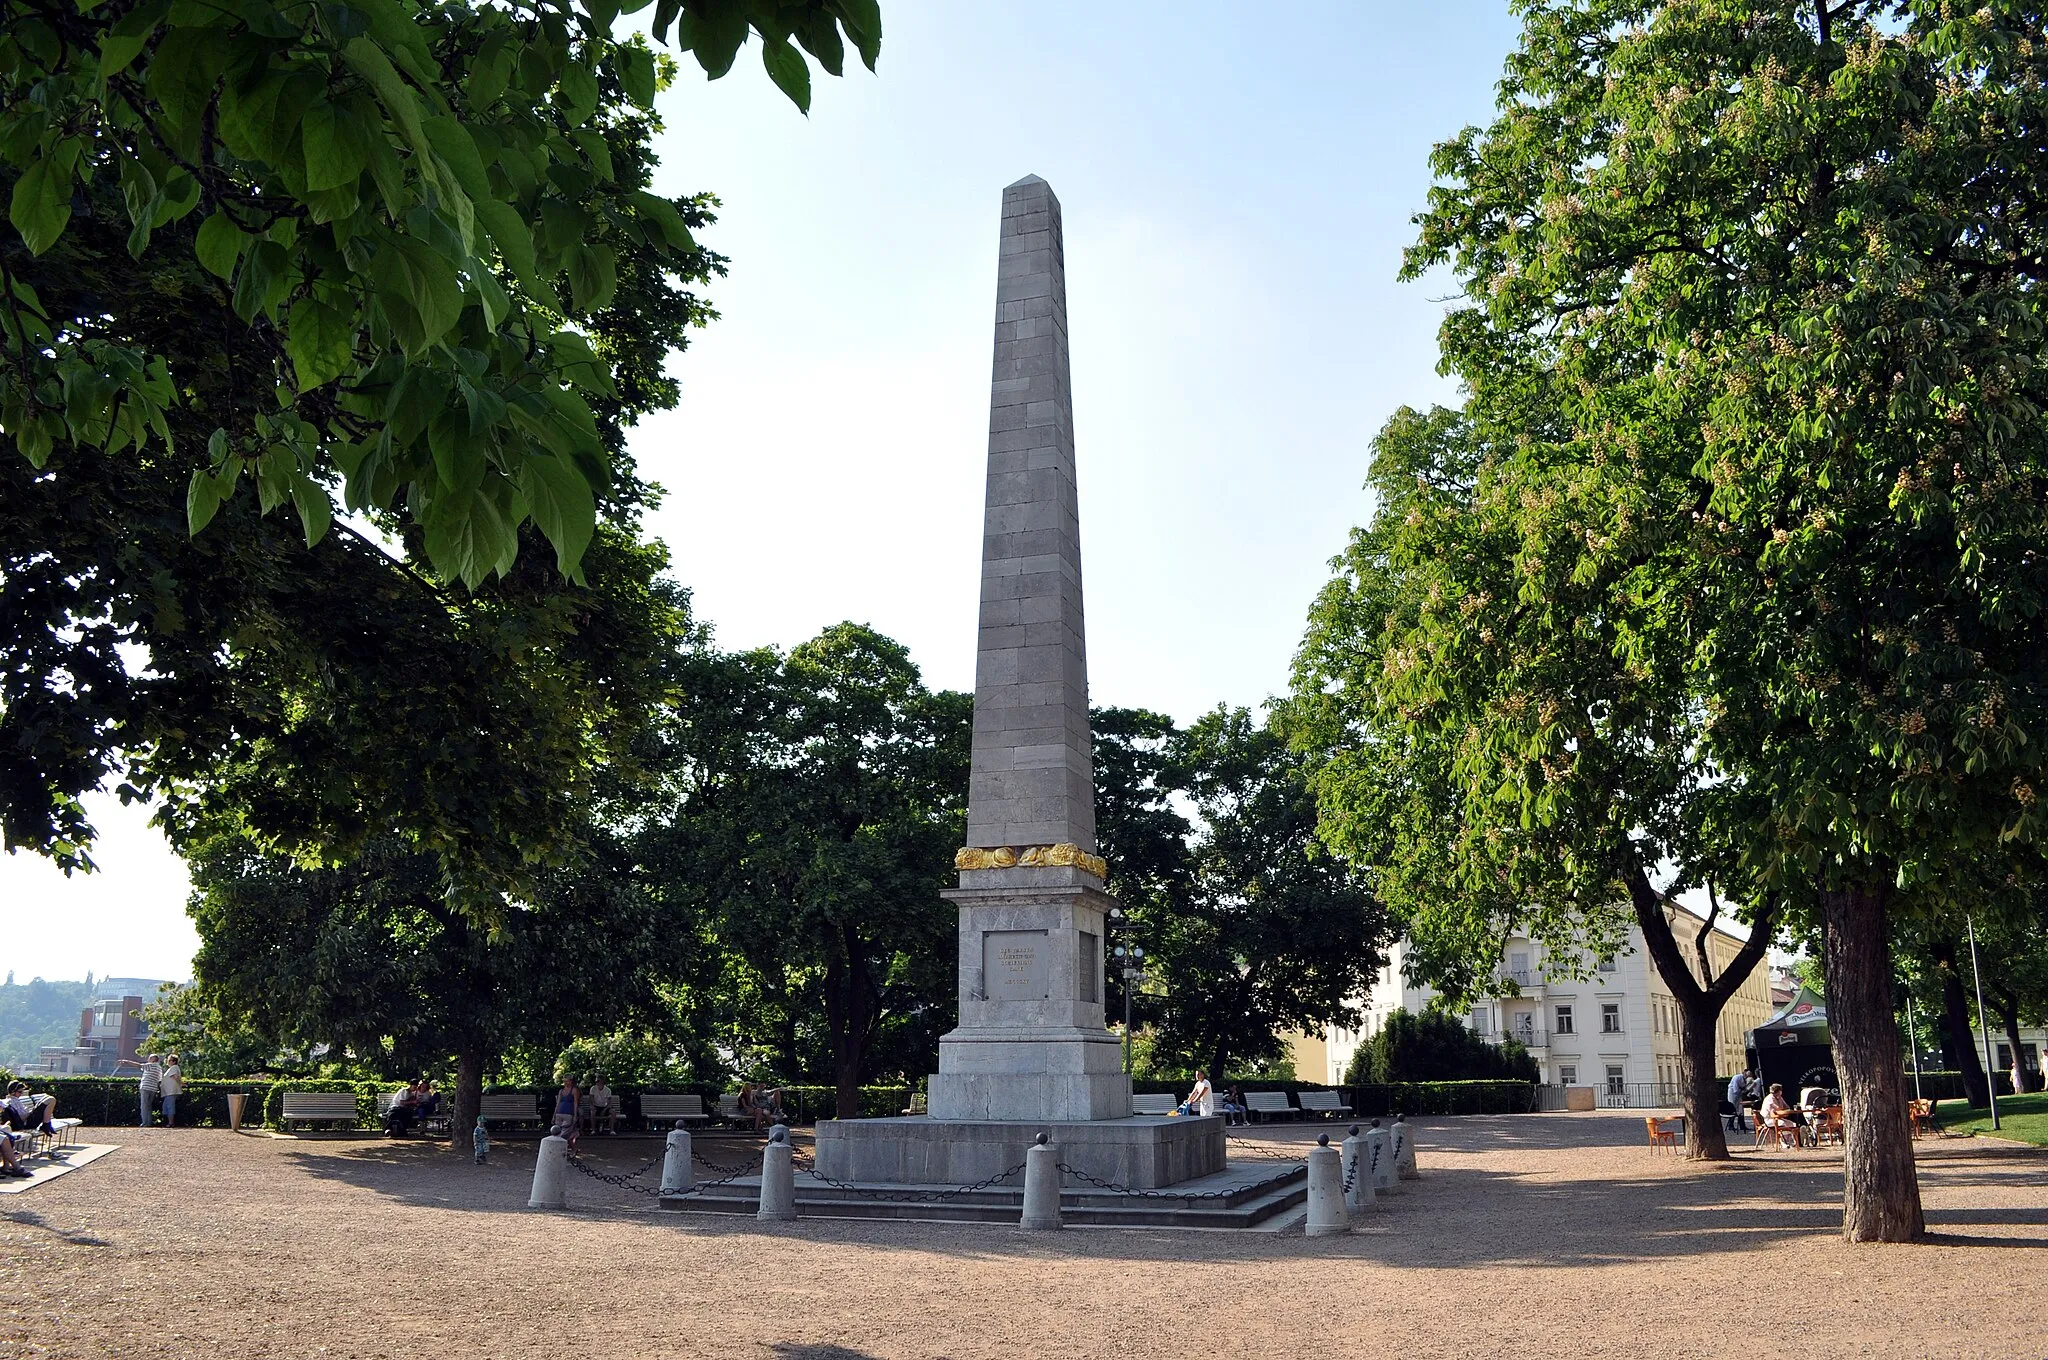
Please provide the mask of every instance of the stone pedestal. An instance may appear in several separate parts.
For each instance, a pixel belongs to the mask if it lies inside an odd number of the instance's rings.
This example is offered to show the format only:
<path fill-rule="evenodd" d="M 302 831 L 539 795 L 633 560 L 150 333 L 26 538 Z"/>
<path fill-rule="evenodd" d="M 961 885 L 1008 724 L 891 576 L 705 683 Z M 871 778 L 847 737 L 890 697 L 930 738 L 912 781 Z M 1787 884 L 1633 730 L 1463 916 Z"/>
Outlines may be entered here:
<path fill-rule="evenodd" d="M 1139 1117 L 1085 1122 L 1015 1121 L 964 1121 L 917 1117 L 821 1122 L 816 1129 L 815 1159 L 818 1171 L 839 1180 L 868 1184 L 951 1187 L 976 1183 L 1021 1164 L 1040 1133 L 1048 1134 L 1062 1162 L 1097 1178 L 1135 1189 L 1157 1189 L 1223 1171 L 1226 1161 L 1226 1136 L 1222 1117 Z M 1021 1172 L 1002 1184 L 1022 1184 Z"/>

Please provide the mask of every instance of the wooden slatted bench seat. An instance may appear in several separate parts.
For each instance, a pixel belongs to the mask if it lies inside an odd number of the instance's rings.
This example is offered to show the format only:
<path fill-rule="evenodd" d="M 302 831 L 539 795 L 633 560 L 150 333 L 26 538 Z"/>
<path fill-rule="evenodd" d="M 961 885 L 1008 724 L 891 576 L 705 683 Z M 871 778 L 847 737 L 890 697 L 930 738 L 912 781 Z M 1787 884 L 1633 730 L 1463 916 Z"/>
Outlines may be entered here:
<path fill-rule="evenodd" d="M 1304 1113 L 1312 1113 L 1334 1118 L 1352 1113 L 1352 1107 L 1338 1101 L 1338 1092 L 1331 1090 L 1316 1091 L 1304 1090 L 1296 1093 L 1300 1108 Z"/>
<path fill-rule="evenodd" d="M 1289 1103 L 1286 1092 L 1246 1092 L 1245 1100 L 1249 1114 L 1270 1118 L 1299 1116 L 1301 1112 Z"/>
<path fill-rule="evenodd" d="M 643 1093 L 640 1099 L 641 1113 L 650 1129 L 665 1125 L 671 1126 L 679 1120 L 686 1124 L 708 1122 L 711 1117 L 705 1110 L 702 1097 L 694 1093 L 680 1094 Z"/>
<path fill-rule="evenodd" d="M 751 1118 L 740 1111 L 738 1093 L 725 1093 L 718 1097 L 716 1112 L 716 1117 L 722 1121 L 737 1124 L 751 1124 Z"/>
<path fill-rule="evenodd" d="M 1171 1115 L 1177 1107 L 1178 1102 L 1172 1094 L 1134 1094 L 1132 1098 L 1133 1113 L 1138 1115 L 1155 1116 Z"/>
<path fill-rule="evenodd" d="M 351 1092 L 286 1092 L 282 1095 L 281 1121 L 288 1129 L 296 1123 L 339 1122 L 354 1128 L 358 1121 L 357 1097 Z"/>
<path fill-rule="evenodd" d="M 514 1091 L 482 1094 L 480 1101 L 479 1115 L 493 1126 L 503 1123 L 524 1123 L 541 1124 L 547 1121 L 540 1111 L 535 1097 L 532 1093 Z"/>
<path fill-rule="evenodd" d="M 440 1106 L 432 1115 L 416 1119 L 416 1126 L 423 1132 L 433 1131 L 443 1133 L 449 1131 L 452 1123 L 452 1114 L 445 1095 Z M 377 1121 L 382 1125 L 398 1099 L 399 1092 L 387 1092 L 376 1096 Z"/>

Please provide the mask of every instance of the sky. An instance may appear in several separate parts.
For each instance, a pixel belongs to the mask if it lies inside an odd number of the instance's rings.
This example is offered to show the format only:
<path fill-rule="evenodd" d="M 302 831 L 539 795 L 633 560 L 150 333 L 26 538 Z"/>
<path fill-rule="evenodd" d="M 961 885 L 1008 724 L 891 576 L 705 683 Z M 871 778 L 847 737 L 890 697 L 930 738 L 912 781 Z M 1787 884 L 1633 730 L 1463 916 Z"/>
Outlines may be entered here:
<path fill-rule="evenodd" d="M 668 493 L 649 523 L 722 647 L 791 646 L 844 619 L 866 623 L 907 644 L 932 685 L 971 689 L 1000 194 L 1027 173 L 1048 179 L 1063 206 L 1091 696 L 1095 703 L 1151 707 L 1187 721 L 1220 703 L 1254 706 L 1283 690 L 1310 603 L 1370 502 L 1362 489 L 1372 437 L 1396 409 L 1456 399 L 1434 364 L 1449 279 L 1396 280 L 1428 189 L 1430 147 L 1490 115 L 1494 85 L 1517 33 L 1503 0 L 1378 0 L 1269 6 L 884 0 L 885 40 L 877 74 L 817 75 L 808 118 L 770 86 L 750 45 L 728 78 L 707 83 L 691 60 L 662 100 L 661 192 L 717 194 L 720 220 L 698 238 L 730 258 L 729 273 L 707 291 L 721 314 L 674 362 L 683 400 L 632 432 L 637 466 Z M 140 810 L 97 798 L 99 874 L 68 879 L 27 855 L 0 856 L 1 968 L 28 977 L 187 977 L 197 940 L 184 914 L 185 874 Z"/>

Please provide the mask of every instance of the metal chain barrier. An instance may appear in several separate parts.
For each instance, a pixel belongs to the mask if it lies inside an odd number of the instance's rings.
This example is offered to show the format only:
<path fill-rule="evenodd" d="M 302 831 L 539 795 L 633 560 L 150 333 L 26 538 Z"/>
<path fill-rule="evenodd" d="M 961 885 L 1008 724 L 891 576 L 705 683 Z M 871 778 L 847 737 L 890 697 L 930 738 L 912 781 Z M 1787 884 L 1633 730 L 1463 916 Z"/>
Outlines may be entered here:
<path fill-rule="evenodd" d="M 797 1158 L 793 1153 L 794 1164 L 807 1175 L 820 1182 L 837 1189 L 880 1201 L 904 1203 L 930 1203 L 986 1190 L 1025 1170 L 1025 1164 L 1020 1162 L 977 1183 L 950 1188 L 942 1191 L 908 1194 L 884 1191 L 839 1180 L 816 1170 L 813 1158 Z"/>
<path fill-rule="evenodd" d="M 665 1151 L 630 1173 L 603 1173 L 590 1166 L 578 1155 L 568 1156 L 568 1164 L 586 1176 L 602 1183 L 651 1197 L 663 1198 L 662 1189 L 638 1184 L 639 1178 L 665 1161 Z M 692 1160 L 722 1174 L 711 1180 L 695 1182 L 691 1189 L 666 1197 L 679 1198 L 696 1194 L 705 1189 L 729 1183 L 755 1170 L 751 1165 L 743 1163 L 736 1166 L 724 1166 L 695 1155 L 693 1150 Z"/>
<path fill-rule="evenodd" d="M 1062 1162 L 1057 1164 L 1059 1170 L 1077 1180 L 1105 1191 L 1125 1197 L 1186 1202 L 1217 1200 L 1254 1192 L 1291 1180 L 1299 1173 L 1306 1170 L 1307 1162 L 1295 1162 L 1286 1170 L 1256 1182 L 1203 1192 L 1136 1189 L 1096 1177 Z"/>

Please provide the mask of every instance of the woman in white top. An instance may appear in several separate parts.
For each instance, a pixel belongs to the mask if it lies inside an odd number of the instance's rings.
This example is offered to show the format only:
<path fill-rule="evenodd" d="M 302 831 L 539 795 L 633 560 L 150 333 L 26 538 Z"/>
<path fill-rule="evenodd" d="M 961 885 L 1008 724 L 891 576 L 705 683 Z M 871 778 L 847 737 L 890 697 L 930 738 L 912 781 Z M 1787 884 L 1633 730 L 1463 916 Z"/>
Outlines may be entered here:
<path fill-rule="evenodd" d="M 182 1093 L 182 1074 L 179 1055 L 174 1052 L 166 1055 L 161 1080 L 161 1102 L 165 1127 L 174 1127 L 177 1100 Z"/>
<path fill-rule="evenodd" d="M 1204 1070 L 1198 1069 L 1195 1075 L 1195 1081 L 1187 1098 L 1179 1107 L 1177 1113 L 1184 1115 L 1196 1115 L 1210 1113 L 1209 1106 L 1212 1094 L 1212 1088 Z"/>

